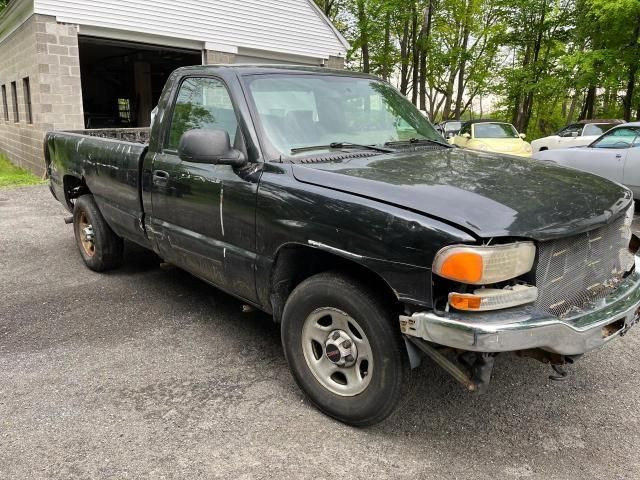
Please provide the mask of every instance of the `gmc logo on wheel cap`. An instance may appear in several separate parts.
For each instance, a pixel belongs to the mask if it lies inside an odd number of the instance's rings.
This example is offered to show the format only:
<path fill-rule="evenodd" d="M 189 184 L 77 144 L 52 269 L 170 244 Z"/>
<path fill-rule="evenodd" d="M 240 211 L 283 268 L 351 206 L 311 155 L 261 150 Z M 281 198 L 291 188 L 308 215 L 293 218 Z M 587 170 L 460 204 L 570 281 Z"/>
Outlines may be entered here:
<path fill-rule="evenodd" d="M 340 350 L 339 350 L 337 346 L 333 345 L 328 345 L 326 348 L 326 354 L 330 361 L 336 362 L 340 360 L 341 356 Z"/>

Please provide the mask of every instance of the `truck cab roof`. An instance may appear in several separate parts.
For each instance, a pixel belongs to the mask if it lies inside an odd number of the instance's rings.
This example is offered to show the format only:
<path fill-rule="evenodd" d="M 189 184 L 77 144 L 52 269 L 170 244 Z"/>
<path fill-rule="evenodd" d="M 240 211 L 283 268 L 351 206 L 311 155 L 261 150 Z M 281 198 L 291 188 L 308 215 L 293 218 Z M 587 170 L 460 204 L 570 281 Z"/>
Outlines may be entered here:
<path fill-rule="evenodd" d="M 324 67 L 316 66 L 277 64 L 219 64 L 215 65 L 197 65 L 178 68 L 175 72 L 180 73 L 211 73 L 234 72 L 239 75 L 273 74 L 292 73 L 305 74 L 303 73 L 320 74 L 326 74 L 365 78 L 369 78 L 373 80 L 379 80 L 379 78 L 373 75 L 347 70 L 335 69 L 331 69 Z"/>

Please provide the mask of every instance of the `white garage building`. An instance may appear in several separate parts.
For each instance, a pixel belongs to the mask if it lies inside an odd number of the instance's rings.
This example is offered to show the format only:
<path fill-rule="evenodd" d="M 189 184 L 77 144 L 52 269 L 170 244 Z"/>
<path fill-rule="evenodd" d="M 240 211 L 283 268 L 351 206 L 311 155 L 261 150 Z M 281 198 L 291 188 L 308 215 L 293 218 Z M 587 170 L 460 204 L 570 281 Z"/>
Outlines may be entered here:
<path fill-rule="evenodd" d="M 0 150 L 15 163 L 38 173 L 44 169 L 41 151 L 44 132 L 49 130 L 148 126 L 151 111 L 170 72 L 180 66 L 199 64 L 234 63 L 291 63 L 342 68 L 348 44 L 311 0 L 11 0 L 0 18 Z"/>

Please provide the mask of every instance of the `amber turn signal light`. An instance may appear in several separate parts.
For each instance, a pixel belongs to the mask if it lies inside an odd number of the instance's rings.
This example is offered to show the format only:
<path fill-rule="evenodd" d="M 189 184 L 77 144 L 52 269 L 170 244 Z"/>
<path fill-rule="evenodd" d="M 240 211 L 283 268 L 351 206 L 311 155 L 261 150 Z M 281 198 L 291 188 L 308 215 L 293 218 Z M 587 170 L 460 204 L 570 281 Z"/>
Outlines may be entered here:
<path fill-rule="evenodd" d="M 474 295 L 466 294 L 452 293 L 449 297 L 449 302 L 451 306 L 459 310 L 479 310 L 481 306 L 481 297 Z"/>
<path fill-rule="evenodd" d="M 482 288 L 474 290 L 473 293 L 463 293 L 451 292 L 448 297 L 449 305 L 457 310 L 468 311 L 482 311 L 497 310 L 534 302 L 538 296 L 538 291 L 535 286 L 518 284 L 499 289 L 489 288 Z"/>
<path fill-rule="evenodd" d="M 446 278 L 455 279 L 463 283 L 476 284 L 482 279 L 483 269 L 483 261 L 482 256 L 474 252 L 465 251 L 458 253 L 454 253 L 445 258 L 441 265 L 439 274 Z"/>

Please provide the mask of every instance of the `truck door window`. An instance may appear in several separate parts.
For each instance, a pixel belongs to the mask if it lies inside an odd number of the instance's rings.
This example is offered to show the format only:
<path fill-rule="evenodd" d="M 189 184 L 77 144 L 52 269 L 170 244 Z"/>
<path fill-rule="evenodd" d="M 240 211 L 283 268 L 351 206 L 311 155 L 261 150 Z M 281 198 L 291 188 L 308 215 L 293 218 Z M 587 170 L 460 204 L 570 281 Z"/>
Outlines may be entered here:
<path fill-rule="evenodd" d="M 178 93 L 174 110 L 166 148 L 170 150 L 177 150 L 180 139 L 186 131 L 194 129 L 219 129 L 227 131 L 233 144 L 237 130 L 237 120 L 229 94 L 223 83 L 213 78 L 187 78 L 182 84 Z"/>

